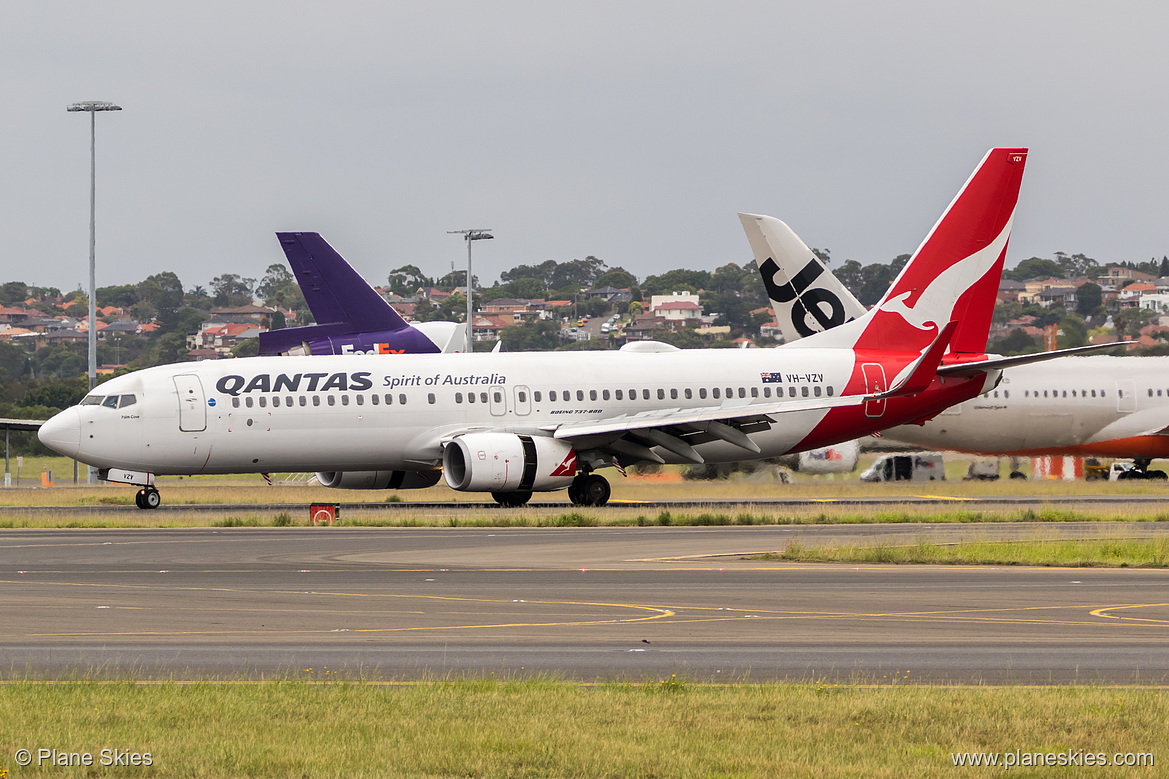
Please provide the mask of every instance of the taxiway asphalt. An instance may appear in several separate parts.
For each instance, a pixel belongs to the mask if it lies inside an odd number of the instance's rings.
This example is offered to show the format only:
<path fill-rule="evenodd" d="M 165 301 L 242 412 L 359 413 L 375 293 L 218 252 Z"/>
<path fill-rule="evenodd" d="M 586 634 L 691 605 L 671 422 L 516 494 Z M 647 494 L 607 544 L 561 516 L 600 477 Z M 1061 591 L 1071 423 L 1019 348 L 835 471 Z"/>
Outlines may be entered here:
<path fill-rule="evenodd" d="M 412 679 L 459 675 L 552 675 L 585 680 L 653 680 L 676 674 L 698 680 L 774 680 L 1002 682 L 1169 683 L 1169 570 L 800 565 L 751 561 L 750 555 L 782 548 L 793 539 L 811 544 L 879 537 L 891 543 L 970 538 L 1093 537 L 1163 537 L 1169 530 L 1158 522 L 1029 524 L 588 528 L 241 528 L 0 531 L 0 581 L 3 587 L 0 674 L 5 676 L 124 675 L 170 678 L 286 676 Z"/>

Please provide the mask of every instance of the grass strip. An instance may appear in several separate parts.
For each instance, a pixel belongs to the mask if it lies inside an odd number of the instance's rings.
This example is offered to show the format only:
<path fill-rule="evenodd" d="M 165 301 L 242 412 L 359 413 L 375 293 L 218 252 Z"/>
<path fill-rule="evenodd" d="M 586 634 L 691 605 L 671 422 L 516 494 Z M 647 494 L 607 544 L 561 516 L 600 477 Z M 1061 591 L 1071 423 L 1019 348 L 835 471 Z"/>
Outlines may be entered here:
<path fill-rule="evenodd" d="M 12 757 L 18 749 L 54 748 L 67 753 L 112 749 L 151 754 L 151 767 L 54 767 L 52 776 L 181 776 L 185 777 L 584 776 L 609 777 L 709 776 L 953 776 L 953 752 L 1147 753 L 1169 761 L 1169 696 L 1154 688 L 1036 687 L 945 687 L 905 684 L 872 685 L 788 684 L 693 685 L 673 677 L 658 683 L 583 685 L 547 679 L 440 681 L 404 686 L 343 682 L 178 683 L 15 682 L 0 686 L 0 716 L 6 724 L 0 737 L 0 768 L 13 769 Z M 1152 776 L 1157 768 L 1113 768 L 1101 776 Z"/>
<path fill-rule="evenodd" d="M 839 545 L 809 546 L 793 541 L 783 551 L 764 554 L 752 559 L 792 562 L 893 564 L 931 564 L 1019 566 L 1154 568 L 1169 568 L 1169 538 L 1139 539 L 1024 540 L 999 542 L 979 541 L 965 541 L 953 544 L 938 544 L 924 541 L 908 545 Z"/>

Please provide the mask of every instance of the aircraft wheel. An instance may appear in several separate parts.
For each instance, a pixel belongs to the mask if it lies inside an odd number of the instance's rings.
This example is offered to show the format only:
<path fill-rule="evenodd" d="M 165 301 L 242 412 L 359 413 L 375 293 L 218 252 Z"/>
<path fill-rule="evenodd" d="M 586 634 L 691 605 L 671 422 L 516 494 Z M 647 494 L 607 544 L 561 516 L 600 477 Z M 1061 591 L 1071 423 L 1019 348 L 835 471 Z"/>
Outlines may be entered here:
<path fill-rule="evenodd" d="M 1146 478 L 1153 480 L 1164 480 L 1169 479 L 1169 475 L 1167 475 L 1165 471 L 1159 470 L 1146 470 Z"/>
<path fill-rule="evenodd" d="M 532 496 L 532 492 L 528 491 L 514 491 L 512 492 L 491 492 L 493 499 L 503 507 L 520 507 L 528 503 Z"/>
<path fill-rule="evenodd" d="M 611 495 L 611 488 L 607 480 L 602 476 L 595 474 L 591 474 L 585 478 L 582 487 L 582 496 L 584 500 L 583 505 L 598 506 L 602 506 L 607 503 Z"/>
<path fill-rule="evenodd" d="M 585 499 L 582 488 L 584 480 L 588 477 L 579 474 L 568 487 L 568 496 L 572 504 L 577 505 L 585 505 Z"/>
<path fill-rule="evenodd" d="M 1009 478 L 1014 480 L 1023 479 L 1025 480 L 1027 478 L 1026 475 L 1019 471 L 1013 471 L 1009 474 Z"/>
<path fill-rule="evenodd" d="M 144 509 L 148 508 L 144 502 L 145 489 L 140 489 L 135 496 L 135 502 L 136 506 L 140 509 Z"/>
<path fill-rule="evenodd" d="M 149 487 L 142 490 L 141 495 L 142 495 L 140 508 L 149 509 L 154 509 L 159 507 L 161 503 L 161 497 L 157 489 Z"/>

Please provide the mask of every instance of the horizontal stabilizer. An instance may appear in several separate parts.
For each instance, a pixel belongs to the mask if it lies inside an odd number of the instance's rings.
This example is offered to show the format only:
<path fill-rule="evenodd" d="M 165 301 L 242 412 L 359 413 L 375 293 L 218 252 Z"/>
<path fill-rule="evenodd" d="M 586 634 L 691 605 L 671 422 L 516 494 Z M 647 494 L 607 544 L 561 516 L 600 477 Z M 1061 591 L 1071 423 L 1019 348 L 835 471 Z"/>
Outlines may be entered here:
<path fill-rule="evenodd" d="M 1010 367 L 1041 362 L 1071 355 L 1112 349 L 1121 346 L 1134 346 L 1137 342 L 1124 341 L 1105 344 L 1091 345 L 1041 353 L 1011 357 L 1002 357 L 973 362 L 968 362 L 946 365 L 937 369 L 936 373 L 941 376 L 949 376 L 970 377 L 989 370 L 999 370 Z"/>

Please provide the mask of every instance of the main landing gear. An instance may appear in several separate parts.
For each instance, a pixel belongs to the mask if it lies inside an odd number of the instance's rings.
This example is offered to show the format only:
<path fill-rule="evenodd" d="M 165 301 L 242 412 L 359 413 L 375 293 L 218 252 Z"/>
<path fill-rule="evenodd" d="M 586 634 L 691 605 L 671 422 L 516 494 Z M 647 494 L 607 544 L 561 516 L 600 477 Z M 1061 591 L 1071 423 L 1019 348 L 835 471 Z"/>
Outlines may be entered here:
<path fill-rule="evenodd" d="M 588 506 L 602 506 L 607 503 L 611 495 L 611 488 L 606 478 L 594 473 L 585 473 L 577 476 L 568 488 L 568 495 L 573 505 Z"/>
<path fill-rule="evenodd" d="M 161 498 L 158 490 L 152 486 L 140 489 L 135 497 L 135 503 L 139 509 L 156 509 L 161 503 Z"/>

